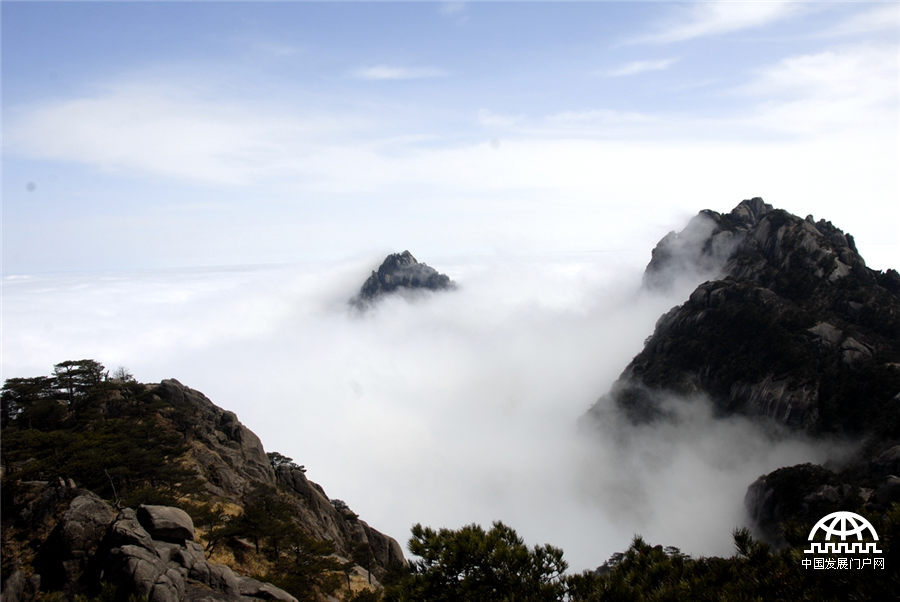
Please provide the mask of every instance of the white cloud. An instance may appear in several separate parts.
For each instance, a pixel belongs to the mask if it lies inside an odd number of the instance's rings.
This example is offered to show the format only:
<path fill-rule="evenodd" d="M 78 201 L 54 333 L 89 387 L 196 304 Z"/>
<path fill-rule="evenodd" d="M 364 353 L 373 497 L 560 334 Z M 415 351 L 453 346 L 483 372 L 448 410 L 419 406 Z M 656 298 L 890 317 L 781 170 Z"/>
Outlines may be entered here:
<path fill-rule="evenodd" d="M 663 44 L 684 41 L 702 37 L 719 35 L 761 26 L 796 15 L 803 8 L 795 2 L 703 2 L 691 4 L 676 11 L 670 19 L 659 24 L 654 31 L 628 39 L 628 43 L 639 44 Z"/>
<path fill-rule="evenodd" d="M 900 5 L 895 2 L 889 2 L 884 4 L 880 4 L 860 13 L 856 13 L 844 21 L 825 31 L 823 35 L 830 36 L 840 36 L 853 35 L 888 30 L 900 30 Z"/>
<path fill-rule="evenodd" d="M 446 71 L 442 69 L 434 67 L 409 67 L 380 64 L 367 67 L 359 68 L 353 72 L 353 76 L 357 79 L 372 81 L 425 79 L 429 78 L 444 77 L 448 75 Z"/>
<path fill-rule="evenodd" d="M 875 46 L 864 45 L 839 48 L 817 53 L 786 58 L 775 65 L 759 71 L 754 79 L 735 91 L 739 94 L 749 94 L 763 100 L 755 121 L 766 128 L 805 134 L 816 134 L 837 130 L 882 129 L 892 123 L 896 128 L 898 103 L 900 99 L 900 53 L 895 45 Z"/>
<path fill-rule="evenodd" d="M 621 77 L 635 75 L 647 72 L 662 71 L 667 69 L 679 59 L 674 58 L 667 59 L 634 61 L 604 72 L 607 77 Z"/>
<path fill-rule="evenodd" d="M 325 141 L 334 144 L 352 130 L 358 135 L 366 129 L 366 122 L 355 115 L 327 114 L 311 111 L 306 114 L 267 107 L 262 103 L 248 105 L 197 92 L 192 86 L 150 82 L 139 84 L 118 84 L 81 97 L 10 109 L 5 125 L 6 152 L 26 156 L 87 164 L 105 170 L 138 172 L 221 185 L 242 185 L 285 171 L 287 159 L 313 155 Z"/>
<path fill-rule="evenodd" d="M 385 110 L 316 112 L 193 90 L 187 85 L 119 85 L 77 98 L 11 109 L 4 117 L 6 155 L 80 163 L 96 169 L 213 184 L 215 190 L 254 185 L 254 198 L 281 198 L 286 210 L 277 219 L 309 227 L 305 237 L 272 237 L 230 252 L 253 262 L 308 253 L 358 252 L 361 242 L 352 232 L 378 222 L 377 244 L 408 236 L 449 249 L 511 246 L 569 251 L 596 248 L 592 224 L 607 219 L 611 210 L 623 221 L 669 220 L 674 216 L 758 195 L 801 214 L 816 213 L 850 230 L 873 267 L 890 267 L 900 242 L 888 226 L 896 212 L 898 156 L 895 131 L 883 124 L 896 124 L 896 58 L 891 48 L 865 46 L 789 58 L 761 72 L 736 94 L 743 96 L 741 113 L 713 118 L 595 109 L 563 111 L 536 119 L 484 109 L 476 114 L 483 126 L 507 129 L 511 135 L 493 146 L 489 141 L 420 142 Z M 195 212 L 193 241 L 247 240 L 248 227 L 263 233 L 273 215 L 255 210 L 254 202 L 233 200 L 228 220 Z M 98 229 L 99 239 L 76 235 L 90 230 L 59 225 L 60 245 L 84 249 L 83 256 L 105 258 L 103 237 L 119 236 L 129 249 L 137 239 L 156 245 L 137 225 Z M 12 229 L 5 233 L 6 256 L 51 256 Z M 208 257 L 208 249 L 224 250 L 221 243 L 187 249 L 198 263 L 222 261 Z M 144 254 L 169 258 L 178 254 L 173 249 L 143 250 Z M 330 219 L 323 219 L 324 206 L 335 201 L 342 203 Z M 614 233 L 604 236 L 605 245 L 630 245 Z M 403 219 L 383 208 L 404 206 Z M 887 215 L 885 220 L 865 220 L 864 214 Z M 428 219 L 428 237 L 415 217 Z M 846 198 L 857 198 L 856 210 L 847 209 Z M 140 187 L 122 193 L 140 199 Z M 169 236 L 173 244 L 186 244 L 183 236 Z M 485 217 L 472 226 L 471 214 Z"/>

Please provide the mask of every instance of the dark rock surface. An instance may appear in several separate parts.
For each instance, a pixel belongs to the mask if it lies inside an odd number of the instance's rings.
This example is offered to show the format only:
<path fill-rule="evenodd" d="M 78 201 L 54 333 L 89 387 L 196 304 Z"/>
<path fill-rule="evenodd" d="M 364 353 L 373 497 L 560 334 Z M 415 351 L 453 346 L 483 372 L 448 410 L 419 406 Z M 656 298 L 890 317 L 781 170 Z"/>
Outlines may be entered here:
<path fill-rule="evenodd" d="M 771 207 L 758 198 L 743 202 L 727 215 L 705 210 L 680 234 L 669 233 L 656 247 L 644 278 L 647 287 L 665 287 L 690 265 L 719 275 L 697 287 L 686 302 L 661 317 L 644 348 L 626 368 L 610 395 L 637 421 L 651 419 L 658 410 L 653 391 L 668 391 L 684 395 L 707 393 L 721 412 L 766 416 L 795 428 L 815 432 L 861 433 L 874 426 L 898 428 L 892 398 L 900 389 L 900 278 L 894 270 L 882 273 L 867 269 L 851 237 L 824 220 L 802 219 Z"/>
<path fill-rule="evenodd" d="M 438 272 L 427 264 L 418 262 L 407 249 L 401 253 L 388 255 L 378 269 L 372 273 L 362 286 L 358 294 L 349 302 L 360 309 L 364 308 L 384 295 L 400 291 L 435 291 L 451 289 L 456 286 L 447 275 Z"/>

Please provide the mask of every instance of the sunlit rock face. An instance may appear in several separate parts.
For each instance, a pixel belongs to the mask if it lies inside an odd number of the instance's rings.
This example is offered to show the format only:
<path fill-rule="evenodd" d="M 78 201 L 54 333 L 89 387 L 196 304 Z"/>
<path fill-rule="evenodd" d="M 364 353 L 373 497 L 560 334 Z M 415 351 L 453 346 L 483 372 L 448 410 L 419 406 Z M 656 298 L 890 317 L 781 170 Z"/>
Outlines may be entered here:
<path fill-rule="evenodd" d="M 370 305 L 385 295 L 399 292 L 432 291 L 447 290 L 455 287 L 455 283 L 446 275 L 441 273 L 424 263 L 421 263 L 407 250 L 403 252 L 388 255 L 380 266 L 377 271 L 373 271 L 370 276 L 361 287 L 359 294 L 350 300 L 351 304 L 361 309 Z"/>
<path fill-rule="evenodd" d="M 743 201 L 727 215 L 704 210 L 680 233 L 670 233 L 655 247 L 643 281 L 646 288 L 666 288 L 684 273 L 707 274 L 710 279 L 699 285 L 684 303 L 662 316 L 641 352 L 629 363 L 610 395 L 636 421 L 648 420 L 660 412 L 653 392 L 667 391 L 679 394 L 707 393 L 721 414 L 737 413 L 766 416 L 794 428 L 814 432 L 855 433 L 875 425 L 900 386 L 900 277 L 894 269 L 881 273 L 867 268 L 851 237 L 825 220 L 802 219 L 756 199 Z"/>

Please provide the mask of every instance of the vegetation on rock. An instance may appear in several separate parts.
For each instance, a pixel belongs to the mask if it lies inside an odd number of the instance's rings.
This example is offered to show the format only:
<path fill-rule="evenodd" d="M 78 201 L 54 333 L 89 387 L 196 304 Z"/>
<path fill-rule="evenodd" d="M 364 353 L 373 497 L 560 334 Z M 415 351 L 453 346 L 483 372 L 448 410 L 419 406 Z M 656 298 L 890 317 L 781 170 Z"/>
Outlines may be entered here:
<path fill-rule="evenodd" d="M 99 593 L 103 584 L 89 581 L 88 566 L 80 566 L 81 573 L 50 579 L 50 573 L 67 574 L 61 567 L 66 560 L 49 541 L 82 493 L 91 491 L 121 509 L 145 504 L 173 506 L 188 512 L 197 526 L 200 543 L 208 558 L 283 588 L 299 600 L 314 600 L 323 595 L 377 587 L 390 562 L 403 564 L 402 552 L 394 541 L 367 526 L 348 508 L 336 509 L 320 487 L 306 480 L 305 469 L 277 452 L 265 453 L 256 437 L 230 413 L 215 407 L 208 399 L 172 380 L 156 385 L 140 384 L 123 368 L 110 377 L 102 365 L 90 359 L 57 363 L 51 376 L 8 379 L 2 389 L 2 581 L 23 582 L 40 573 L 42 579 L 38 587 L 25 586 L 19 600 L 63 590 L 67 596 Z M 97 534 L 112 528 L 112 514 L 92 517 Z"/>

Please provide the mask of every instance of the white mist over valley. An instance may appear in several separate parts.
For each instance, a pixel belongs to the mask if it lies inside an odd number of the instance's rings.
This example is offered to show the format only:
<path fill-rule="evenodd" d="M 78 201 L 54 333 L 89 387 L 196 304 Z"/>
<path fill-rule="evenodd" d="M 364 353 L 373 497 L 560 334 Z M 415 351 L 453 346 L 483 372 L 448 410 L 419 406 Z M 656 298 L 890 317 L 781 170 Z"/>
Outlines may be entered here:
<path fill-rule="evenodd" d="M 624 255 L 615 260 L 594 256 L 547 259 L 484 259 L 440 263 L 419 257 L 456 280 L 458 289 L 414 297 L 388 296 L 362 314 L 346 303 L 378 261 L 119 274 L 48 275 L 8 278 L 4 281 L 4 377 L 45 374 L 55 362 L 92 357 L 112 369 L 122 365 L 146 383 L 174 377 L 230 411 L 261 437 L 267 451 L 277 451 L 306 466 L 310 477 L 372 524 L 404 543 L 413 523 L 451 527 L 502 520 L 519 531 L 530 544 L 551 543 L 563 548 L 573 569 L 593 568 L 627 546 L 634 534 L 699 555 L 731 555 L 731 529 L 745 524 L 742 501 L 748 482 L 780 466 L 841 455 L 846 446 L 785 441 L 744 419 L 713 420 L 706 404 L 674 400 L 680 422 L 637 427 L 617 418 L 611 407 L 610 422 L 598 428 L 579 426 L 583 414 L 605 392 L 652 332 L 657 317 L 685 298 L 694 285 L 687 279 L 666 297 L 640 290 L 641 259 Z"/>

